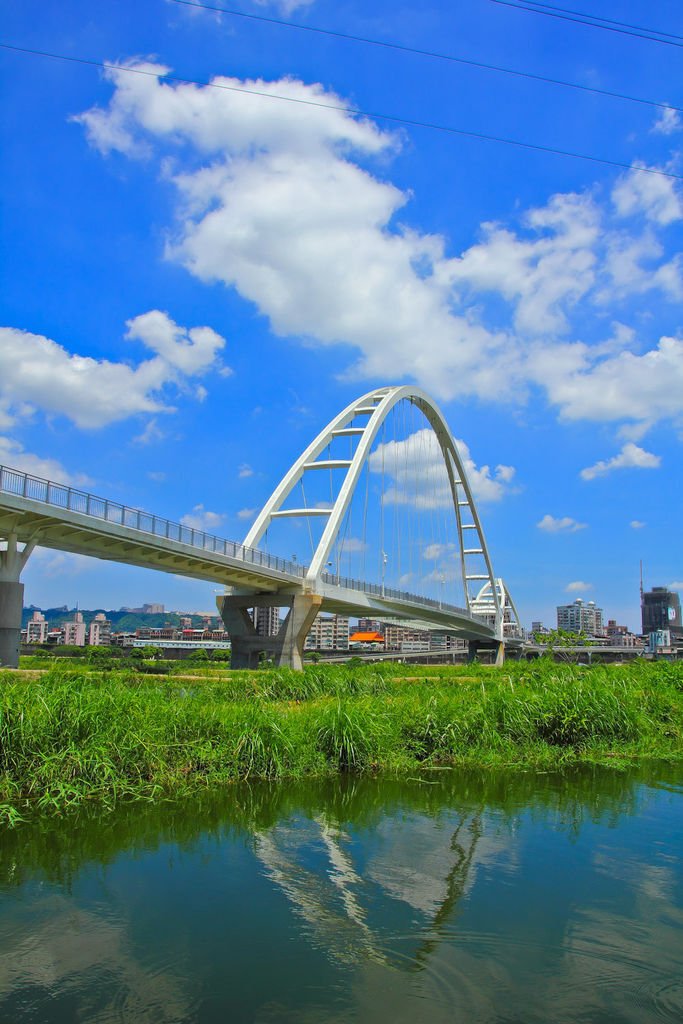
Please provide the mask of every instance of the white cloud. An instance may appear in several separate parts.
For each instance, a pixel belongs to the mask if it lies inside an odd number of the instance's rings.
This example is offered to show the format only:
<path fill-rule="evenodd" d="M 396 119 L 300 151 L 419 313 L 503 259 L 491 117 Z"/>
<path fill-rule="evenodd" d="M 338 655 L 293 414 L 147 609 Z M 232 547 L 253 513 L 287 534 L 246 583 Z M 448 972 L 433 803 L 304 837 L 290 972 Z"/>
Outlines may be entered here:
<path fill-rule="evenodd" d="M 411 196 L 386 180 L 386 159 L 398 146 L 398 137 L 355 115 L 349 103 L 321 86 L 287 78 L 271 82 L 220 77 L 209 87 L 163 81 L 168 69 L 149 63 L 134 65 L 162 76 L 134 75 L 120 68 L 107 73 L 114 90 L 108 107 L 91 109 L 78 117 L 92 143 L 105 153 L 115 148 L 131 156 L 156 153 L 162 172 L 178 189 L 177 223 L 165 253 L 202 281 L 234 288 L 269 320 L 275 333 L 325 345 L 349 343 L 359 355 L 348 375 L 383 379 L 390 364 L 395 379 L 412 378 L 441 399 L 469 395 L 488 401 L 524 401 L 532 384 L 544 390 L 563 418 L 647 422 L 683 414 L 683 343 L 668 337 L 640 355 L 616 346 L 557 340 L 570 332 L 578 311 L 596 305 L 601 313 L 639 293 L 656 290 L 666 302 L 683 299 L 683 257 L 664 249 L 655 232 L 683 217 L 681 190 L 671 178 L 635 171 L 619 176 L 609 205 L 598 201 L 599 193 L 559 194 L 521 216 L 518 232 L 503 224 L 483 224 L 481 239 L 457 257 L 448 256 L 446 239 L 402 227 L 397 217 Z M 163 332 L 165 353 L 169 344 L 178 359 L 178 340 Z M 382 156 L 381 177 L 372 175 L 369 164 Z M 495 483 L 505 483 L 503 466 L 488 476 Z M 637 231 L 628 231 L 623 218 L 637 218 Z M 299 102 L 277 102 L 277 94 Z"/>
<path fill-rule="evenodd" d="M 520 238 L 498 224 L 483 224 L 483 241 L 466 251 L 461 258 L 445 263 L 441 271 L 453 284 L 467 284 L 477 292 L 493 291 L 516 303 L 514 316 L 517 328 L 530 334 L 563 331 L 567 328 L 566 308 L 587 293 L 594 283 L 596 256 L 593 250 L 599 234 L 599 213 L 592 199 L 586 195 L 554 195 L 546 207 L 529 211 L 525 221 L 531 237 Z"/>
<path fill-rule="evenodd" d="M 17 441 L 7 437 L 0 436 L 0 464 L 44 479 L 77 487 L 84 487 L 91 484 L 89 478 L 82 474 L 72 474 L 59 462 L 55 459 L 42 457 L 25 451 L 22 445 Z"/>
<path fill-rule="evenodd" d="M 661 175 L 636 171 L 630 171 L 620 177 L 613 190 L 612 199 L 620 216 L 630 216 L 636 214 L 642 214 L 648 219 L 660 225 L 667 225 L 683 217 L 683 203 L 681 199 L 680 189 L 675 180 Z"/>
<path fill-rule="evenodd" d="M 630 468 L 649 469 L 658 468 L 661 463 L 661 457 L 647 451 L 631 442 L 627 442 L 622 448 L 619 454 L 608 460 L 600 460 L 592 466 L 582 469 L 579 475 L 586 480 L 592 480 L 598 477 L 603 476 L 618 469 Z"/>
<path fill-rule="evenodd" d="M 679 111 L 670 107 L 665 107 L 659 113 L 657 118 L 650 131 L 657 134 L 669 135 L 681 130 L 681 120 Z"/>
<path fill-rule="evenodd" d="M 225 345 L 225 340 L 209 327 L 184 328 L 178 325 L 165 313 L 158 310 L 153 310 L 125 322 L 128 329 L 126 337 L 131 340 L 139 340 L 149 349 L 155 352 L 169 365 L 175 368 L 185 375 L 192 376 L 202 373 L 215 362 L 217 354 Z"/>
<path fill-rule="evenodd" d="M 604 421 L 630 420 L 651 423 L 659 418 L 679 416 L 683 411 L 683 340 L 671 337 L 663 337 L 656 348 L 642 355 L 623 352 L 597 362 L 593 359 L 589 347 L 578 343 L 537 350 L 534 360 L 534 372 L 546 387 L 551 401 L 559 406 L 561 418 L 569 420 L 586 419 Z"/>
<path fill-rule="evenodd" d="M 637 530 L 645 527 L 646 523 L 639 520 L 635 519 L 630 522 L 630 527 Z"/>
<path fill-rule="evenodd" d="M 163 482 L 167 479 L 167 474 L 162 471 L 150 471 L 145 475 L 151 480 L 158 483 Z"/>
<path fill-rule="evenodd" d="M 674 581 L 668 584 L 668 589 L 672 591 L 683 591 L 683 581 Z"/>
<path fill-rule="evenodd" d="M 423 557 L 425 560 L 434 561 L 450 557 L 456 553 L 457 549 L 455 544 L 451 542 L 449 543 L 434 543 L 427 545 L 423 552 Z"/>
<path fill-rule="evenodd" d="M 254 518 L 259 510 L 256 508 L 244 508 L 239 510 L 237 514 L 237 518 L 244 520 L 249 520 Z"/>
<path fill-rule="evenodd" d="M 254 475 L 254 471 L 252 467 L 247 463 L 242 463 L 239 468 L 238 473 L 238 478 L 243 479 L 248 478 Z"/>
<path fill-rule="evenodd" d="M 311 7 L 315 0 L 253 0 L 257 5 L 263 7 L 273 7 L 282 15 L 287 16 L 302 8 Z"/>
<path fill-rule="evenodd" d="M 207 510 L 202 503 L 193 507 L 192 512 L 184 515 L 180 518 L 180 523 L 184 526 L 197 530 L 208 532 L 212 532 L 222 525 L 225 519 L 225 515 Z"/>
<path fill-rule="evenodd" d="M 431 428 L 425 427 L 410 434 L 403 440 L 379 444 L 369 457 L 370 470 L 378 474 L 383 471 L 391 482 L 384 492 L 384 500 L 390 504 L 413 504 L 421 508 L 445 508 L 453 503 L 446 467 L 438 440 Z M 483 502 L 500 500 L 509 490 L 508 486 L 515 473 L 514 467 L 498 465 L 492 472 L 488 465 L 477 467 L 465 442 L 454 438 L 464 470 L 475 500 Z"/>
<path fill-rule="evenodd" d="M 159 426 L 155 417 L 148 421 L 141 433 L 133 438 L 134 442 L 141 445 L 146 445 L 163 440 L 166 436 L 164 432 Z"/>
<path fill-rule="evenodd" d="M 341 554 L 345 555 L 364 552 L 368 549 L 368 544 L 360 538 L 349 537 L 344 539 L 340 539 L 339 545 Z"/>
<path fill-rule="evenodd" d="M 98 567 L 98 560 L 88 556 L 37 547 L 30 557 L 30 568 L 37 572 L 41 578 L 58 579 L 78 575 L 89 570 L 101 571 Z"/>
<path fill-rule="evenodd" d="M 593 584 L 580 581 L 571 581 L 565 588 L 566 593 L 587 592 L 593 589 Z"/>
<path fill-rule="evenodd" d="M 27 403 L 49 414 L 63 415 L 82 428 L 99 428 L 141 413 L 167 413 L 174 410 L 163 397 L 169 384 L 181 385 L 186 376 L 205 373 L 225 341 L 209 328 L 180 329 L 164 312 L 153 311 L 128 322 L 128 337 L 137 339 L 158 354 L 133 367 L 123 362 L 115 362 L 76 355 L 47 337 L 10 327 L 0 328 L 0 403 L 15 416 L 25 415 Z"/>
<path fill-rule="evenodd" d="M 538 528 L 546 532 L 553 533 L 571 533 L 576 532 L 585 528 L 587 524 L 581 523 L 570 517 L 565 517 L 557 518 L 547 513 L 537 524 Z"/>

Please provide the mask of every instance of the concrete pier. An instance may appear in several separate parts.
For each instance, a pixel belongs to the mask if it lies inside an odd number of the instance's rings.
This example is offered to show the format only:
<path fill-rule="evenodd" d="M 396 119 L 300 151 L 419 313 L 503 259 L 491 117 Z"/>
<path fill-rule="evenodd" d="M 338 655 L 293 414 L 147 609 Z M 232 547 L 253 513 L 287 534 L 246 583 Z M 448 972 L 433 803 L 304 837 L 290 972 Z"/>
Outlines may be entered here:
<path fill-rule="evenodd" d="M 0 581 L 0 667 L 18 668 L 19 661 L 20 639 L 24 587 L 22 583 Z"/>
<path fill-rule="evenodd" d="M 303 670 L 303 652 L 305 640 L 322 604 L 322 597 L 318 595 L 302 593 L 294 595 L 263 594 L 257 595 L 220 595 L 215 601 L 231 641 L 231 669 L 257 669 L 262 656 L 272 659 L 276 665 Z M 277 635 L 271 636 L 259 636 L 249 609 L 259 607 L 281 607 L 289 605 L 289 611 Z"/>

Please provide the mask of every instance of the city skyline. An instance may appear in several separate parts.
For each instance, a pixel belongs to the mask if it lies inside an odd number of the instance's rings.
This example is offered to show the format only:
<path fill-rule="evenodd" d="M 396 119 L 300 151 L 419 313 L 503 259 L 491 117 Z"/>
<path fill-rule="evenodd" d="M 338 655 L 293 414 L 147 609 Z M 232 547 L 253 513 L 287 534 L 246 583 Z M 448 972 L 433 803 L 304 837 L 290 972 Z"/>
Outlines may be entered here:
<path fill-rule="evenodd" d="M 596 599 L 610 616 L 633 627 L 639 617 L 639 561 L 644 560 L 646 586 L 683 587 L 683 558 L 677 514 L 683 404 L 683 291 L 680 86 L 676 56 L 664 47 L 477 1 L 460 10 L 439 0 L 429 8 L 384 3 L 333 5 L 328 0 L 244 3 L 242 10 L 508 67 L 585 86 L 585 92 L 364 44 L 326 38 L 157 0 L 140 10 L 127 1 L 91 11 L 75 0 L 47 9 L 31 1 L 7 13 L 6 41 L 20 47 L 120 65 L 116 71 L 4 50 L 4 192 L 13 198 L 2 228 L 4 250 L 13 253 L 0 312 L 0 462 L 83 487 L 239 541 L 280 477 L 330 416 L 369 386 L 408 379 L 433 392 L 463 445 L 496 574 L 505 578 L 526 626 L 535 618 L 551 623 L 561 597 Z M 153 592 L 168 606 L 211 607 L 214 595 L 210 584 L 39 550 L 25 569 L 26 603 L 46 606 L 107 591 L 115 606 L 140 604 Z M 649 167 L 664 174 L 636 172 L 397 123 L 353 112 L 374 111 Z M 649 23 L 648 4 L 613 0 L 606 15 Z M 658 108 L 599 95 L 592 87 L 672 104 Z M 681 12 L 672 2 L 656 13 L 676 32 Z"/>

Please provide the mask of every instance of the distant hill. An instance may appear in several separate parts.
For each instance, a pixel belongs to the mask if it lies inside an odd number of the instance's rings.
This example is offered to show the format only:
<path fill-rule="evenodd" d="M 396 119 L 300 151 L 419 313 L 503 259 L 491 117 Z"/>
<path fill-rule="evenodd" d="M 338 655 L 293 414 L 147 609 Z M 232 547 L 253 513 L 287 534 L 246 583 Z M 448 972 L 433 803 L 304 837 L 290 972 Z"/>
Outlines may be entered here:
<path fill-rule="evenodd" d="M 203 617 L 199 615 L 187 615 L 174 612 L 166 612 L 159 614 L 140 613 L 121 610 L 109 610 L 102 608 L 91 609 L 78 609 L 83 615 L 87 627 L 97 614 L 103 613 L 112 624 L 112 629 L 117 632 L 131 632 L 143 627 L 160 628 L 167 625 L 179 627 L 181 623 L 181 618 L 191 618 L 193 628 L 200 628 L 203 623 Z M 65 606 L 44 609 L 33 606 L 22 610 L 22 628 L 25 628 L 34 611 L 40 611 L 45 617 L 50 627 L 58 628 L 68 621 L 72 621 L 77 608 L 69 609 Z"/>

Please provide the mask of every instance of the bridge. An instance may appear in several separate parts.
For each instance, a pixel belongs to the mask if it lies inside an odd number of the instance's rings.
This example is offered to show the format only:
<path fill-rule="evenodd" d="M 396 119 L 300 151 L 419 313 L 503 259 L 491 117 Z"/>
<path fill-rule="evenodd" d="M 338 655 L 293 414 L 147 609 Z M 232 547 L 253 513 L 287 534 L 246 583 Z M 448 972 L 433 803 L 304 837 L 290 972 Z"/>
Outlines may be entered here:
<path fill-rule="evenodd" d="M 232 643 L 232 667 L 255 667 L 263 651 L 279 664 L 301 669 L 304 641 L 319 611 L 376 618 L 447 631 L 469 640 L 471 648 L 493 647 L 500 662 L 506 647 L 522 645 L 519 616 L 503 581 L 495 575 L 465 468 L 444 416 L 427 394 L 407 385 L 372 390 L 343 409 L 312 441 L 278 484 L 242 543 L 226 540 L 153 514 L 7 467 L 0 467 L 0 665 L 17 666 L 23 597 L 22 572 L 36 545 L 200 579 L 226 587 L 216 602 Z M 308 559 L 274 553 L 272 535 L 283 525 L 288 528 L 279 546 L 307 537 L 311 545 Z M 289 609 L 277 635 L 259 636 L 256 619 L 261 608 Z M 320 480 L 324 478 L 326 500 L 313 500 Z M 448 600 L 444 589 L 458 587 L 459 601 Z M 360 536 L 349 535 L 354 509 Z M 396 579 L 387 580 L 390 549 Z M 399 583 L 418 583 L 414 591 Z M 375 517 L 367 512 L 374 500 Z M 367 561 L 375 562 L 374 578 Z"/>

